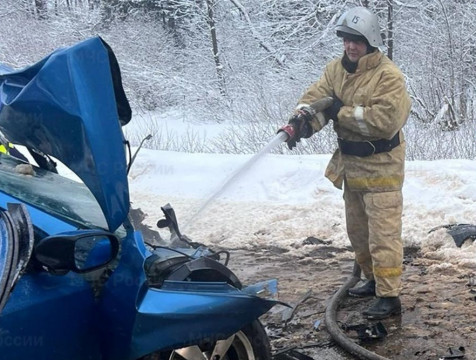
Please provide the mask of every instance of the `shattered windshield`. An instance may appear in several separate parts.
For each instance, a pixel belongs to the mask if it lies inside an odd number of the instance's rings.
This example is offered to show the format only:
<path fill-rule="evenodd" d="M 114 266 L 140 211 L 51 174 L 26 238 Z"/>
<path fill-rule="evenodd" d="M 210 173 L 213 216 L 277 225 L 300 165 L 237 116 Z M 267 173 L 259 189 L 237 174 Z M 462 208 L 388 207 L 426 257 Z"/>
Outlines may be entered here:
<path fill-rule="evenodd" d="M 90 191 L 84 184 L 74 181 L 57 174 L 33 166 L 34 175 L 24 175 L 20 169 L 19 165 L 24 163 L 6 155 L 0 154 L 0 190 L 12 196 L 38 208 L 56 217 L 58 217 L 81 228 L 91 228 L 90 227 L 107 229 L 107 223 L 99 205 Z"/>

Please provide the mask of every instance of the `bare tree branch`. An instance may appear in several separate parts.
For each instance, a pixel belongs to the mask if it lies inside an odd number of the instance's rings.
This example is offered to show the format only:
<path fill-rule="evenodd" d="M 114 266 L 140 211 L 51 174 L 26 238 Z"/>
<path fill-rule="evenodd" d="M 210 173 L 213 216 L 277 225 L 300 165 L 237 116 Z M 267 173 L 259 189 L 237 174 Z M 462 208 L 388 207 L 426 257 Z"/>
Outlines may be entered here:
<path fill-rule="evenodd" d="M 265 41 L 259 33 L 255 28 L 247 11 L 245 7 L 237 0 L 230 0 L 232 4 L 236 7 L 245 18 L 254 37 L 259 43 L 261 47 L 271 54 L 273 55 L 273 57 L 280 66 L 284 66 L 285 58 L 284 56 L 280 58 L 277 54 L 277 52 L 271 45 L 266 43 Z"/>

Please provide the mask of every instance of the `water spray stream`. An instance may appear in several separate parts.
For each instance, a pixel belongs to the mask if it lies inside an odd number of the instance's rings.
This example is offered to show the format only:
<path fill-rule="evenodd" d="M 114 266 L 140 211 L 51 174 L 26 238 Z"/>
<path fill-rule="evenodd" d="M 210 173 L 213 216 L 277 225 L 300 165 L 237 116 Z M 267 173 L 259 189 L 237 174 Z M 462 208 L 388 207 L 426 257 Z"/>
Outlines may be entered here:
<path fill-rule="evenodd" d="M 185 226 L 185 230 L 187 227 L 187 225 L 192 224 L 207 207 L 218 198 L 227 190 L 261 158 L 266 154 L 283 142 L 286 141 L 289 135 L 285 132 L 281 131 L 267 144 L 257 153 L 240 168 L 236 171 L 233 174 L 216 192 L 205 201 L 191 218 Z"/>
<path fill-rule="evenodd" d="M 280 131 L 276 134 L 274 138 L 249 160 L 239 169 L 223 184 L 219 190 L 215 192 L 212 196 L 201 205 L 197 212 L 192 216 L 187 225 L 192 224 L 203 211 L 207 207 L 223 193 L 244 174 L 251 167 L 264 155 L 268 153 L 272 149 L 290 138 L 294 138 L 295 130 L 292 125 L 289 124 L 282 127 Z M 313 116 L 318 115 L 332 104 L 334 100 L 332 97 L 325 97 L 320 99 L 306 107 L 306 111 Z"/>

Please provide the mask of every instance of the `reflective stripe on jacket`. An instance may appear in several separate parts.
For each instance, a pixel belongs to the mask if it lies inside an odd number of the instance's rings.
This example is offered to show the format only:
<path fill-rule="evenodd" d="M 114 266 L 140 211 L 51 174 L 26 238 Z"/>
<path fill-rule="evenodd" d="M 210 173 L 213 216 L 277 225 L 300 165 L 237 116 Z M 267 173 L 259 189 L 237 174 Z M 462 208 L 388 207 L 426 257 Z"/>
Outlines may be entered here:
<path fill-rule="evenodd" d="M 0 144 L 0 153 L 9 154 L 10 148 L 13 148 L 14 147 L 13 144 L 9 143 L 8 144 L 6 147 L 4 144 Z M 8 146 L 8 150 L 7 148 Z"/>
<path fill-rule="evenodd" d="M 410 112 L 411 102 L 406 87 L 403 75 L 396 65 L 386 56 L 378 50 L 361 58 L 355 73 L 348 73 L 342 65 L 341 58 L 335 59 L 328 64 L 323 75 L 316 83 L 312 84 L 299 101 L 298 107 L 312 103 L 322 97 L 336 95 L 344 104 L 338 115 L 338 121 L 334 121 L 334 129 L 338 137 L 350 141 L 370 141 L 382 139 L 390 139 L 399 131 L 401 144 L 389 152 L 385 152 L 365 157 L 341 154 L 340 150 L 336 150 L 326 170 L 326 176 L 333 182 L 336 187 L 342 188 L 344 175 L 351 190 L 368 191 L 394 191 L 402 188 L 404 176 L 405 144 L 401 129 L 406 122 Z M 312 126 L 315 132 L 321 130 L 324 125 L 317 118 L 312 121 Z"/>

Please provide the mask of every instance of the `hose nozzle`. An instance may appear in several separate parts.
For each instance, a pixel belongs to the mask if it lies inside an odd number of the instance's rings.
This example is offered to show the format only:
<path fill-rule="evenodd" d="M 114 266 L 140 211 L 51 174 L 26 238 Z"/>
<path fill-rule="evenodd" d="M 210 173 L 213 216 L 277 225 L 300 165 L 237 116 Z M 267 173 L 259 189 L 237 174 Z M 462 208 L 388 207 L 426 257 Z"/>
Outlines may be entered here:
<path fill-rule="evenodd" d="M 287 124 L 283 126 L 278 130 L 278 134 L 282 132 L 283 132 L 287 135 L 286 139 L 283 139 L 283 141 L 286 141 L 293 138 L 295 135 L 295 130 L 293 126 L 289 124 Z"/>

